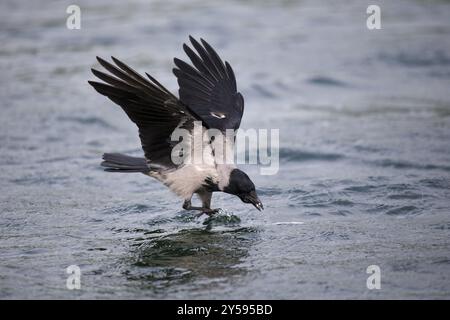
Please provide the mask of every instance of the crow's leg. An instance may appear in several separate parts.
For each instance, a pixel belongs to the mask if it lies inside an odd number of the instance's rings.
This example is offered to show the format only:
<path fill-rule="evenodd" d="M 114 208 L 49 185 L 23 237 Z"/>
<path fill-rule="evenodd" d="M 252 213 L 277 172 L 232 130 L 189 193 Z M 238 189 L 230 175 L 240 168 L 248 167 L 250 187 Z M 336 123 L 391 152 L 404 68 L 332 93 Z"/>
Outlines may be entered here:
<path fill-rule="evenodd" d="M 202 207 L 192 206 L 191 201 L 190 199 L 187 200 L 185 200 L 182 207 L 184 208 L 182 209 L 189 210 L 201 210 L 206 209 Z"/>
<path fill-rule="evenodd" d="M 205 191 L 203 192 L 199 192 L 198 194 L 202 202 L 202 205 L 204 209 L 205 207 L 204 213 L 209 214 L 207 215 L 212 215 L 219 212 L 220 210 L 219 208 L 215 209 L 211 209 L 211 204 L 212 192 L 209 192 Z"/>
<path fill-rule="evenodd" d="M 204 192 L 199 192 L 198 195 L 202 202 L 202 207 L 206 208 L 210 208 L 211 203 L 212 193 L 210 192 L 206 192 L 206 191 Z"/>
<path fill-rule="evenodd" d="M 191 201 L 191 199 L 188 199 L 184 201 L 183 205 L 183 209 L 188 210 L 195 210 L 202 211 L 199 215 L 199 216 L 203 214 L 212 215 L 218 212 L 220 210 L 218 209 L 211 209 L 210 206 L 210 198 L 212 197 L 209 197 L 209 203 L 204 201 L 203 198 L 201 198 L 203 202 L 202 204 L 203 206 L 202 207 L 192 206 Z"/>

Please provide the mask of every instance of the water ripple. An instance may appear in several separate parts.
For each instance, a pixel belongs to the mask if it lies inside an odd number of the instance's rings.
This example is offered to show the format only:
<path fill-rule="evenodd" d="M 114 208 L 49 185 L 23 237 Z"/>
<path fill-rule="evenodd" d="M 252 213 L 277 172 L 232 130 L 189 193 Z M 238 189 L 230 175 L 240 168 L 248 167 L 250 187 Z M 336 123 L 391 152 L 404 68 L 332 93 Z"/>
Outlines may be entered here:
<path fill-rule="evenodd" d="M 338 160 L 344 158 L 344 155 L 335 153 L 328 153 L 309 151 L 287 148 L 280 148 L 279 153 L 280 159 L 287 161 L 297 162 L 306 161 L 318 160 L 319 161 L 333 161 Z"/>

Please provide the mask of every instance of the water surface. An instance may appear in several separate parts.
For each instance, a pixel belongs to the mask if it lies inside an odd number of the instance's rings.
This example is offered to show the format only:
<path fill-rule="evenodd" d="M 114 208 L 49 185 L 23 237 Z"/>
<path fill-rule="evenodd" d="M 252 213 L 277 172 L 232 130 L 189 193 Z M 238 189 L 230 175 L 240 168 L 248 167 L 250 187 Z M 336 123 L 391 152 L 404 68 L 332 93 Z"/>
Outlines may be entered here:
<path fill-rule="evenodd" d="M 333 1 L 193 1 L 166 1 L 117 3 L 77 1 L 82 10 L 82 30 L 65 29 L 67 1 L 3 1 L 0 5 L 0 102 L 0 298 L 139 298 L 208 298 L 228 299 L 251 298 L 419 298 L 450 298 L 450 205 L 450 4 L 445 1 L 379 1 L 382 11 L 382 30 L 369 31 L 365 25 L 367 1 L 346 1 L 344 6 Z M 173 56 L 184 58 L 181 47 L 189 34 L 207 39 L 233 66 L 246 101 L 243 128 L 280 128 L 280 172 L 275 176 L 260 176 L 255 166 L 245 167 L 256 184 L 266 209 L 262 214 L 227 195 L 214 195 L 213 204 L 225 210 L 215 219 L 198 218 L 180 208 L 183 203 L 156 182 L 140 174 L 124 175 L 104 173 L 99 166 L 102 152 L 141 153 L 135 127 L 117 106 L 98 94 L 87 84 L 91 67 L 97 66 L 95 56 L 118 56 L 141 72 L 148 71 L 175 92 L 178 86 L 171 72 Z M 81 290 L 67 291 L 65 268 L 74 264 L 82 268 Z M 381 290 L 366 289 L 366 267 L 374 264 L 381 267 Z"/>

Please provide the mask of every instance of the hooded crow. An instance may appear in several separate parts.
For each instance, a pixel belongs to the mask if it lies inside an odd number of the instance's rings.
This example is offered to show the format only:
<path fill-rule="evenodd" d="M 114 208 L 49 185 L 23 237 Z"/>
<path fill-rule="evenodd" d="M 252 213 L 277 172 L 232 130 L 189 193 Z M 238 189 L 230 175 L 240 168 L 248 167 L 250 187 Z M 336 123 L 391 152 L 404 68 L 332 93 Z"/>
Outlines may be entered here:
<path fill-rule="evenodd" d="M 160 181 L 184 200 L 183 208 L 187 210 L 198 210 L 209 215 L 215 213 L 220 209 L 211 209 L 212 193 L 217 191 L 235 195 L 244 202 L 253 204 L 258 210 L 262 210 L 263 206 L 256 193 L 255 186 L 246 173 L 240 170 L 232 163 L 217 161 L 216 154 L 221 152 L 224 144 L 226 150 L 233 151 L 235 138 L 229 139 L 226 133 L 230 130 L 234 132 L 239 128 L 244 109 L 244 98 L 237 90 L 234 72 L 228 62 L 222 60 L 211 46 L 201 38 L 199 42 L 190 36 L 192 48 L 184 43 L 183 48 L 193 65 L 178 59 L 173 59 L 176 67 L 172 70 L 179 84 L 179 99 L 146 72 L 147 79 L 119 60 L 111 56 L 113 64 L 97 57 L 98 61 L 109 73 L 92 69 L 93 74 L 103 82 L 89 81 L 96 91 L 107 97 L 122 108 L 132 122 L 137 125 L 141 142 L 145 157 L 141 158 L 115 153 L 104 153 L 102 165 L 108 172 L 136 172 L 143 173 Z M 174 149 L 179 141 L 173 141 L 172 134 L 182 128 L 188 133 L 187 145 L 193 152 L 197 148 L 202 147 L 203 160 L 199 162 L 186 161 L 187 155 L 181 163 L 173 160 Z M 219 140 L 216 135 L 210 139 L 203 139 L 200 146 L 194 142 L 195 123 L 201 123 L 201 132 L 208 132 L 212 129 L 219 133 Z M 202 202 L 202 207 L 192 206 L 191 199 L 194 194 L 198 195 Z M 219 146 L 218 141 L 224 142 Z"/>

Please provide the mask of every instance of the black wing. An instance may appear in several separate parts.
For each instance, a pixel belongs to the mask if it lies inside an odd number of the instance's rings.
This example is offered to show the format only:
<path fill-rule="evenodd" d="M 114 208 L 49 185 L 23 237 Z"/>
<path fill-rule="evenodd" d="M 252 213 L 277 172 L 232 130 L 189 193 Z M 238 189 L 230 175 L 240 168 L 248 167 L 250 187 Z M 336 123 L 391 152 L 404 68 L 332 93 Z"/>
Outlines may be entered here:
<path fill-rule="evenodd" d="M 176 67 L 173 71 L 178 80 L 180 100 L 197 116 L 203 120 L 205 127 L 218 129 L 222 131 L 229 129 L 238 130 L 244 110 L 244 101 L 242 96 L 237 90 L 234 72 L 228 62 L 224 63 L 212 47 L 205 41 L 201 38 L 201 44 L 190 36 L 190 40 L 197 53 L 185 44 L 183 46 L 184 50 L 192 62 L 192 66 L 181 60 L 176 58 L 174 60 Z"/>
<path fill-rule="evenodd" d="M 172 142 L 170 137 L 175 128 L 183 121 L 193 121 L 193 118 L 176 97 L 171 93 L 156 80 L 148 74 L 148 80 L 119 60 L 113 57 L 112 58 L 116 66 L 98 57 L 97 58 L 99 62 L 111 75 L 92 69 L 94 75 L 105 82 L 88 81 L 96 91 L 106 96 L 121 107 L 132 121 L 136 124 L 139 130 L 139 135 L 144 152 L 149 164 L 150 168 L 161 168 L 165 169 L 175 167 L 171 159 L 171 154 L 172 148 L 176 142 Z"/>

